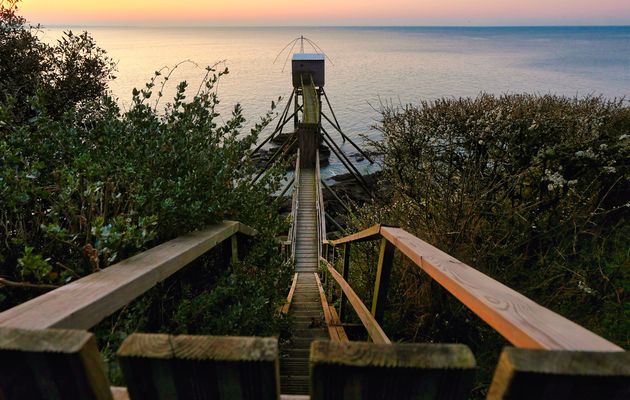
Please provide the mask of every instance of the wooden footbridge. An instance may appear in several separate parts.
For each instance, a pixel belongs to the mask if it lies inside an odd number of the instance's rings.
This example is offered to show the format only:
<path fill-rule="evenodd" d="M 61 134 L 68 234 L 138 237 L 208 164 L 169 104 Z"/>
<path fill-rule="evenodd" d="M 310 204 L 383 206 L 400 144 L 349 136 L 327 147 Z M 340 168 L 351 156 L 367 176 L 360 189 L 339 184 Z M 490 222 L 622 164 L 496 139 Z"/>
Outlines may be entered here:
<path fill-rule="evenodd" d="M 283 245 L 296 270 L 282 313 L 288 314 L 293 322 L 292 338 L 279 344 L 278 338 L 198 336 L 135 333 L 128 337 L 117 352 L 127 387 L 110 387 L 93 333 L 87 330 L 216 246 L 225 245 L 235 262 L 246 249 L 241 238 L 256 236 L 256 231 L 238 222 L 228 221 L 169 241 L 103 270 L 0 313 L 0 399 L 322 399 L 468 399 L 476 366 L 474 354 L 464 344 L 392 343 L 380 325 L 386 310 L 387 293 L 395 253 L 407 258 L 511 343 L 501 353 L 488 394 L 489 399 L 555 400 L 560 399 L 630 399 L 630 353 L 535 302 L 399 228 L 378 225 L 344 237 L 330 238 L 327 229 L 319 160 L 320 144 L 327 144 L 336 155 L 340 150 L 322 125 L 322 117 L 343 135 L 331 109 L 331 117 L 322 112 L 322 97 L 329 104 L 323 86 L 323 58 L 317 54 L 294 57 L 294 113 L 289 115 L 290 99 L 271 137 L 277 134 L 293 118 L 295 131 L 271 160 L 287 154 L 297 144 L 290 231 Z M 366 305 L 348 282 L 352 252 L 358 242 L 375 241 L 381 245 L 371 303 Z M 349 341 L 345 330 L 349 313 L 356 314 L 369 340 L 365 342 Z M 346 165 L 353 176 L 359 172 L 351 165 Z M 350 161 L 337 154 L 344 165 Z"/>

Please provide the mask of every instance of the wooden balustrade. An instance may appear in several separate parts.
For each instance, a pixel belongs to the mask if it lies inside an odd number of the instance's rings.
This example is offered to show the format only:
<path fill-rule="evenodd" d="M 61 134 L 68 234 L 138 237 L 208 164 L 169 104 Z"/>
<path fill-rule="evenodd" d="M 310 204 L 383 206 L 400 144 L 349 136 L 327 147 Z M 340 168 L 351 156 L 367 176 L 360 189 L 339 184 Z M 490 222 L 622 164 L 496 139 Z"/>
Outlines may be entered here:
<path fill-rule="evenodd" d="M 381 320 L 387 289 L 387 278 L 392 260 L 394 248 L 412 261 L 448 291 L 515 346 L 525 348 L 536 348 L 552 350 L 603 351 L 618 352 L 623 350 L 618 346 L 554 312 L 539 305 L 530 299 L 403 230 L 399 228 L 376 225 L 360 232 L 335 240 L 328 241 L 328 245 L 334 246 L 364 241 L 381 239 L 381 248 L 371 313 L 377 321 Z M 330 264 L 328 269 L 334 271 L 333 277 L 342 279 Z M 344 261 L 346 275 L 349 261 Z"/>
<path fill-rule="evenodd" d="M 323 258 L 319 259 L 326 265 L 327 271 L 341 288 L 347 300 L 352 306 L 368 333 L 371 339 L 375 343 L 390 344 L 391 342 L 374 317 L 348 283 L 335 269 L 330 263 Z"/>
<path fill-rule="evenodd" d="M 236 234 L 242 234 L 250 236 L 257 234 L 255 230 L 239 222 L 227 221 L 209 228 L 181 236 L 123 261 L 0 313 L 0 326 L 29 329 L 60 328 L 87 329 L 95 325 L 109 315 L 122 307 L 225 240 L 231 239 L 231 256 L 234 261 L 238 256 Z"/>

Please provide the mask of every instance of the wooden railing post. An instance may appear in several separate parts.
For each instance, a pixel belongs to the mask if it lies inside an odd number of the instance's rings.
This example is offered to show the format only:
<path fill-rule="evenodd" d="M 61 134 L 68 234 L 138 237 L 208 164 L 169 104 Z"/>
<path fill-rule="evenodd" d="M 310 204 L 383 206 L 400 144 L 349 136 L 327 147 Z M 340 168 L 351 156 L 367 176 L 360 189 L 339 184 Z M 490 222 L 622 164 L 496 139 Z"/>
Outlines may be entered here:
<path fill-rule="evenodd" d="M 63 399 L 112 400 L 112 394 L 103 362 L 99 353 L 95 337 L 92 333 L 76 330 L 48 329 L 44 330 L 18 329 L 0 327 L 0 399 Z"/>
<path fill-rule="evenodd" d="M 238 243 L 238 234 L 234 234 L 231 238 L 230 242 L 231 244 L 231 264 L 235 264 L 239 262 Z"/>
<path fill-rule="evenodd" d="M 335 302 L 335 294 L 334 285 L 332 285 L 332 281 L 328 286 L 327 288 L 327 292 L 331 294 L 330 295 L 331 302 Z M 331 255 L 330 256 L 330 262 L 335 268 L 335 253 L 336 249 L 334 245 L 329 245 Z"/>
<path fill-rule="evenodd" d="M 409 400 L 413 399 L 438 400 L 463 400 L 468 398 L 472 386 L 476 363 L 473 354 L 467 346 L 455 344 L 375 344 L 355 342 L 314 341 L 311 345 L 310 359 L 311 373 L 311 400 L 341 399 L 348 400 Z"/>
<path fill-rule="evenodd" d="M 343 279 L 347 282 L 348 280 L 350 263 L 350 259 L 351 243 L 347 242 L 344 246 L 344 256 L 342 269 L 342 273 Z M 342 289 L 340 296 L 339 318 L 342 323 L 345 318 L 345 309 L 347 301 Z"/>
<path fill-rule="evenodd" d="M 371 312 L 380 325 L 382 322 L 389 284 L 395 248 L 387 239 L 383 238 L 381 239 L 379 259 L 376 278 L 374 287 L 374 291 Z"/>

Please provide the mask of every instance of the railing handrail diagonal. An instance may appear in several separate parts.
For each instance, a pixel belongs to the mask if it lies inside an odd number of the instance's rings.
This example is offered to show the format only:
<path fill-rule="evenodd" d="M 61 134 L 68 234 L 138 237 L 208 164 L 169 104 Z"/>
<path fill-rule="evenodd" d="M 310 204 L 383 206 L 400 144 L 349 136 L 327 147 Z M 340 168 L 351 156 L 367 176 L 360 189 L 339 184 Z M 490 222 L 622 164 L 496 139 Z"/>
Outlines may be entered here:
<path fill-rule="evenodd" d="M 87 276 L 0 313 L 0 326 L 28 329 L 62 328 L 77 329 L 89 329 L 114 312 L 141 295 L 161 281 L 167 278 L 217 245 L 239 233 L 250 236 L 257 234 L 254 229 L 236 221 L 225 221 L 207 228 L 187 234 L 159 245 L 102 270 Z M 232 240 L 232 257 L 237 253 L 235 248 L 237 241 Z"/>
<path fill-rule="evenodd" d="M 562 316 L 540 305 L 523 295 L 400 228 L 375 225 L 358 232 L 327 243 L 333 246 L 384 238 L 409 259 L 489 325 L 515 346 L 523 348 L 536 348 L 553 350 L 594 351 L 624 351 L 620 347 Z"/>
<path fill-rule="evenodd" d="M 366 329 L 370 337 L 374 343 L 387 344 L 391 344 L 391 342 L 383 330 L 357 294 L 354 291 L 348 283 L 335 269 L 328 261 L 323 258 L 319 259 L 325 263 L 327 272 L 328 272 L 341 288 L 348 301 L 352 306 L 363 325 Z"/>

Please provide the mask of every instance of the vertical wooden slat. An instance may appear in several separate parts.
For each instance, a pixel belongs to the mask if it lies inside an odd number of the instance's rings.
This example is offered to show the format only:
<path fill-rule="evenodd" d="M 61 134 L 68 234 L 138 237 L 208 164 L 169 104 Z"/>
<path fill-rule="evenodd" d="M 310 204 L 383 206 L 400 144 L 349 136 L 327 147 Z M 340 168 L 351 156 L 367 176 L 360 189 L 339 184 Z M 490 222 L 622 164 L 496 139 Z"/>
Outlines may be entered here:
<path fill-rule="evenodd" d="M 317 341 L 311 344 L 310 362 L 311 366 L 311 400 L 330 400 L 334 399 L 353 400 L 405 400 L 409 399 L 438 400 L 463 400 L 467 398 L 471 387 L 475 364 L 474 356 L 465 345 L 425 344 L 397 344 L 381 345 L 359 342 L 327 342 Z"/>
<path fill-rule="evenodd" d="M 344 257 L 342 269 L 342 275 L 343 279 L 347 282 L 348 281 L 350 264 L 351 246 L 351 242 L 344 243 Z M 339 314 L 339 318 L 342 323 L 345 318 L 345 311 L 347 300 L 344 295 L 343 290 L 341 290 L 340 297 Z"/>
<path fill-rule="evenodd" d="M 45 330 L 28 330 L 12 328 L 0 328 L 0 399 L 22 399 L 26 400 L 55 399 L 112 400 L 112 395 L 101 358 L 97 348 L 94 335 L 86 331 L 49 329 Z"/>
<path fill-rule="evenodd" d="M 380 251 L 378 263 L 377 272 L 374 289 L 371 311 L 377 322 L 382 323 L 383 315 L 386 304 L 387 293 L 389 286 L 392 265 L 395 248 L 390 242 L 383 238 L 380 244 Z"/>
<path fill-rule="evenodd" d="M 493 400 L 575 400 L 608 399 L 613 400 L 630 399 L 630 352 L 582 352 L 537 350 L 506 347 L 500 357 L 487 398 Z"/>
<path fill-rule="evenodd" d="M 185 399 L 202 400 L 206 399 L 225 400 L 256 399 L 277 400 L 279 395 L 279 367 L 277 339 L 273 338 L 193 336 L 187 335 L 174 336 L 159 334 L 133 334 L 127 338 L 119 350 L 118 355 L 128 388 L 130 399 L 143 399 L 172 400 Z"/>
<path fill-rule="evenodd" d="M 238 243 L 238 238 L 237 234 L 235 234 L 231 237 L 230 241 L 231 245 L 231 264 L 235 264 L 239 262 Z"/>

